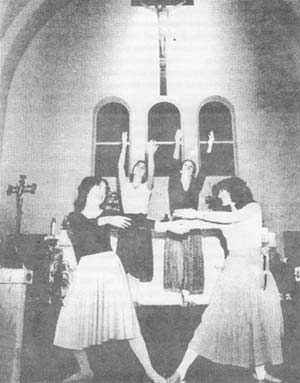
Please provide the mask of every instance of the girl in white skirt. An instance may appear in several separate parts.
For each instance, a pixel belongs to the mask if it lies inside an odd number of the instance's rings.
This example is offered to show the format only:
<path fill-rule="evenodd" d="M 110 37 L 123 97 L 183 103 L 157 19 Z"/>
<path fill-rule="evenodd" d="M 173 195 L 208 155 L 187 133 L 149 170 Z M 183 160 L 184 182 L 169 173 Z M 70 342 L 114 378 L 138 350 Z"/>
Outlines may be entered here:
<path fill-rule="evenodd" d="M 78 188 L 78 197 L 74 205 L 74 212 L 69 215 L 69 221 L 72 235 L 71 239 L 78 263 L 73 280 L 60 312 L 55 333 L 54 345 L 72 350 L 81 370 L 63 382 L 92 381 L 93 375 L 88 360 L 86 350 L 90 345 L 98 345 L 111 339 L 122 340 L 127 339 L 129 344 L 144 368 L 149 379 L 156 383 L 165 383 L 165 379 L 153 369 L 144 340 L 141 333 L 126 275 L 120 260 L 112 250 L 110 242 L 110 231 L 111 225 L 120 228 L 127 228 L 130 224 L 130 219 L 122 216 L 108 216 L 101 207 L 106 199 L 108 183 L 103 179 L 94 177 L 85 177 Z M 163 223 L 156 223 L 156 231 L 175 230 L 177 226 Z"/>
<path fill-rule="evenodd" d="M 183 380 L 189 367 L 198 355 L 220 364 L 238 366 L 246 368 L 255 367 L 254 378 L 260 381 L 280 382 L 280 380 L 267 373 L 265 369 L 265 363 L 282 364 L 281 337 L 283 333 L 283 321 L 279 294 L 276 283 L 270 271 L 264 272 L 263 259 L 261 249 L 261 230 L 262 224 L 261 209 L 258 203 L 254 202 L 251 192 L 244 181 L 236 177 L 232 177 L 219 182 L 213 189 L 222 202 L 223 206 L 230 206 L 231 211 L 210 211 L 202 212 L 191 209 L 179 210 L 175 211 L 175 215 L 191 220 L 181 223 L 186 225 L 187 229 L 198 228 L 203 229 L 215 227 L 220 228 L 227 240 L 229 255 L 226 259 L 224 267 L 214 288 L 207 308 L 202 317 L 202 321 L 196 330 L 181 363 L 173 375 L 168 379 L 168 383 L 177 383 Z"/>

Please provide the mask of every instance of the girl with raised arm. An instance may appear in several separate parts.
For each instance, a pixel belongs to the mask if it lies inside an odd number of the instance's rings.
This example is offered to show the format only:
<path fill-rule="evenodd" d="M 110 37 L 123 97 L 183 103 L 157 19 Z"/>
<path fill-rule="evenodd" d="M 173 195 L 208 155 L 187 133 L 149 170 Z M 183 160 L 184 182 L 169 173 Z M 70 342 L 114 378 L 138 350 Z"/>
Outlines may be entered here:
<path fill-rule="evenodd" d="M 202 237 L 199 230 L 195 230 L 182 236 L 167 233 L 165 245 L 164 266 L 164 285 L 165 289 L 176 291 L 186 290 L 192 293 L 203 293 L 204 281 L 204 268 L 202 246 Z M 182 141 L 182 131 L 178 130 L 175 136 L 175 145 L 173 157 L 173 163 L 168 185 L 170 212 L 172 216 L 176 209 L 198 209 L 199 195 L 203 187 L 204 183 L 210 164 L 203 164 L 197 174 L 196 164 L 191 160 L 180 161 L 180 152 Z M 211 153 L 214 140 L 214 134 L 212 130 L 209 135 L 207 152 Z"/>
<path fill-rule="evenodd" d="M 57 324 L 54 342 L 56 346 L 72 350 L 80 368 L 79 372 L 66 379 L 63 383 L 72 382 L 90 382 L 93 378 L 86 351 L 89 346 L 101 344 L 109 340 L 128 340 L 130 346 L 142 365 L 149 379 L 156 383 L 165 383 L 165 379 L 153 369 L 140 328 L 126 275 L 119 257 L 112 250 L 110 239 L 111 226 L 123 229 L 130 226 L 130 218 L 116 215 L 112 216 L 104 210 L 103 205 L 106 199 L 108 184 L 103 178 L 85 177 L 78 188 L 78 196 L 74 204 L 74 211 L 68 217 L 71 233 L 70 237 L 78 263 L 71 285 L 60 312 Z M 171 223 L 161 223 L 157 222 L 155 228 L 160 231 L 171 230 L 176 230 L 176 226 Z M 154 220 L 151 225 L 154 227 Z"/>
<path fill-rule="evenodd" d="M 149 201 L 154 184 L 154 155 L 157 149 L 157 145 L 152 141 L 147 144 L 148 160 L 148 170 L 145 161 L 139 160 L 133 167 L 128 179 L 125 174 L 125 159 L 128 143 L 128 136 L 127 132 L 123 132 L 122 137 L 122 147 L 118 164 L 118 171 L 122 205 L 124 214 L 131 219 L 131 226 L 119 231 L 117 247 L 117 253 L 121 260 L 126 272 L 135 278 L 143 282 L 152 280 L 153 276 L 153 261 L 152 236 L 147 217 Z"/>
<path fill-rule="evenodd" d="M 236 177 L 223 180 L 213 187 L 224 206 L 229 206 L 231 211 L 197 211 L 193 209 L 176 210 L 173 214 L 190 220 L 180 222 L 189 229 L 220 228 L 226 238 L 229 252 L 222 271 L 214 287 L 209 304 L 202 317 L 202 321 L 196 330 L 181 363 L 173 375 L 168 379 L 168 383 L 177 383 L 183 380 L 189 367 L 199 354 L 216 363 L 255 369 L 254 378 L 260 381 L 280 382 L 280 379 L 273 377 L 265 371 L 265 363 L 282 364 L 281 336 L 283 332 L 283 321 L 278 288 L 271 272 L 264 270 L 261 242 L 262 217 L 260 205 L 254 201 L 250 190 L 244 181 Z"/>

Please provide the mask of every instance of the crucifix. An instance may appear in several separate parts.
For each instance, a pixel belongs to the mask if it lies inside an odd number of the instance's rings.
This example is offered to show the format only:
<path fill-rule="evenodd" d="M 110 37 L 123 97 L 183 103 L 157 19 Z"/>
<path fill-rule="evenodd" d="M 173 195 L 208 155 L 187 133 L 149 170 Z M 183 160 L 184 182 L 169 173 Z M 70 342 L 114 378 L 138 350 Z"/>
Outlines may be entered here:
<path fill-rule="evenodd" d="M 30 185 L 26 184 L 26 180 L 27 176 L 25 175 L 20 175 L 20 178 L 16 186 L 10 185 L 8 185 L 7 194 L 8 195 L 16 194 L 16 205 L 17 209 L 16 220 L 16 234 L 20 234 L 21 232 L 21 225 L 23 210 L 22 211 L 24 193 L 28 193 L 35 194 L 36 189 L 37 185 L 34 183 Z"/>
<path fill-rule="evenodd" d="M 169 35 L 169 28 L 168 23 L 170 14 L 177 8 L 183 5 L 193 5 L 193 0 L 186 0 L 182 1 L 174 0 L 132 0 L 132 6 L 139 5 L 156 13 L 158 22 L 159 51 L 160 82 L 160 95 L 164 96 L 167 95 L 167 59 L 166 48 L 167 38 Z"/>

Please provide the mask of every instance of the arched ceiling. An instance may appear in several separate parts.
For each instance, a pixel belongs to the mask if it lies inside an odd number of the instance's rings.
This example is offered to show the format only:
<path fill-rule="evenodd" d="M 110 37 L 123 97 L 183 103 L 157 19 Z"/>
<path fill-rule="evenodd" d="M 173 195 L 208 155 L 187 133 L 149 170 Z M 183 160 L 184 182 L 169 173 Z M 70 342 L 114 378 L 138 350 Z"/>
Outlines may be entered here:
<path fill-rule="evenodd" d="M 31 0 L 6 0 L 2 1 L 3 5 L 2 6 L 0 28 L 0 38 L 2 39 L 12 23 L 13 23 L 18 14 L 22 11 Z"/>
<path fill-rule="evenodd" d="M 79 0 L 5 0 L 2 9 L 1 17 L 0 68 L 0 80 L 1 84 L 0 91 L 0 149 L 2 145 L 7 98 L 13 77 L 19 62 L 30 43 L 34 37 L 45 24 L 61 9 L 73 1 Z"/>
<path fill-rule="evenodd" d="M 11 82 L 19 62 L 30 43 L 34 37 L 38 32 L 58 11 L 74 1 L 79 2 L 84 0 L 3 0 L 0 17 L 0 35 L 1 41 L 0 46 L 1 56 L 0 75 L 1 80 L 0 103 L 0 149 L 2 145 L 2 138 L 4 126 L 4 120 L 7 98 Z M 294 35 L 296 34 L 300 43 L 300 0 L 283 0 L 282 2 L 294 13 L 296 22 L 291 25 L 286 25 Z"/>

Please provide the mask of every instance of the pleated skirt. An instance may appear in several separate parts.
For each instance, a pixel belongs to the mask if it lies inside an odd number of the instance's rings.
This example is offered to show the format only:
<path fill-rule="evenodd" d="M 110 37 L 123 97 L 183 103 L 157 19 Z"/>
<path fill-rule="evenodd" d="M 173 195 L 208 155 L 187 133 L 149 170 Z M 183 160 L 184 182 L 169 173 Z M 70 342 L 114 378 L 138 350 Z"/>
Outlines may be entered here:
<path fill-rule="evenodd" d="M 168 233 L 165 241 L 164 262 L 164 289 L 172 291 L 177 291 L 188 290 L 190 293 L 199 294 L 203 293 L 204 287 L 204 261 L 202 247 L 202 238 L 200 230 L 192 230 L 189 234 L 183 235 L 177 235 L 172 233 Z"/>
<path fill-rule="evenodd" d="M 109 340 L 116 339 L 121 340 L 134 338 L 140 335 L 140 328 L 129 287 L 127 278 L 120 260 L 114 252 L 109 251 L 102 253 L 89 255 L 81 258 L 76 270 L 75 269 L 73 280 L 62 307 L 58 319 L 54 341 L 54 345 L 67 349 L 80 350 L 84 349 L 92 345 L 98 345 Z"/>
<path fill-rule="evenodd" d="M 226 260 L 224 269 L 216 283 L 211 296 L 209 304 L 202 317 L 202 321 L 196 330 L 189 346 L 200 355 L 217 363 L 238 366 L 247 368 L 269 362 L 273 364 L 278 364 L 282 363 L 281 337 L 283 333 L 283 319 L 278 288 L 271 272 L 267 271 L 267 285 L 265 289 L 262 288 L 262 258 L 260 249 L 249 249 L 245 251 L 231 252 Z"/>

